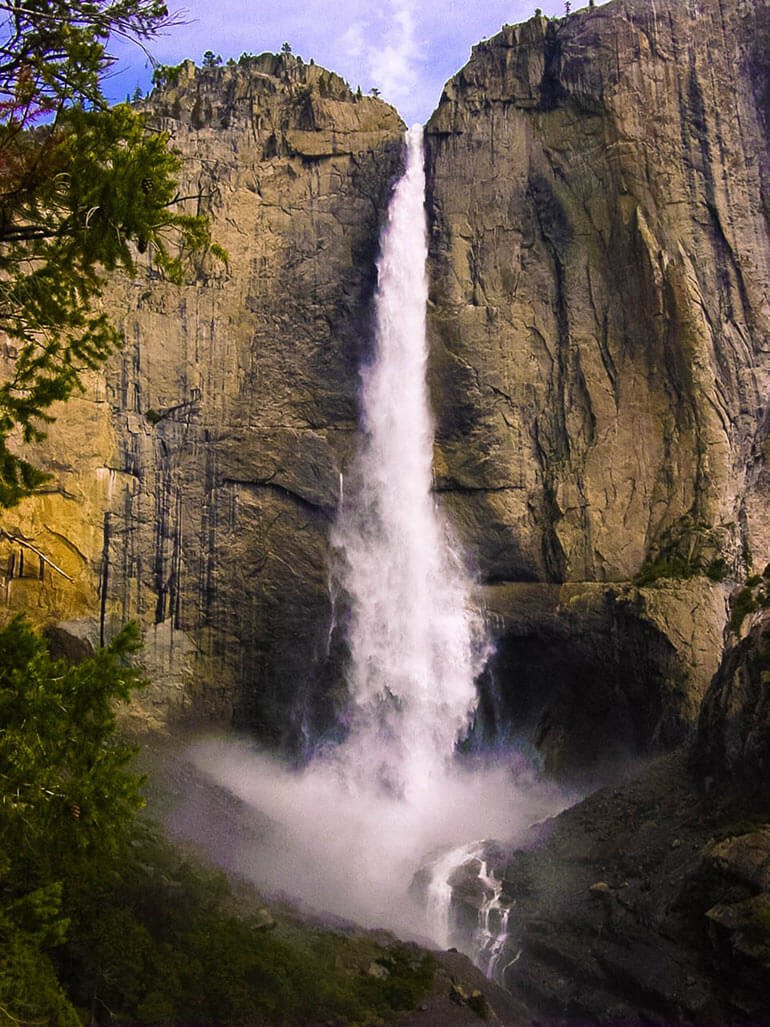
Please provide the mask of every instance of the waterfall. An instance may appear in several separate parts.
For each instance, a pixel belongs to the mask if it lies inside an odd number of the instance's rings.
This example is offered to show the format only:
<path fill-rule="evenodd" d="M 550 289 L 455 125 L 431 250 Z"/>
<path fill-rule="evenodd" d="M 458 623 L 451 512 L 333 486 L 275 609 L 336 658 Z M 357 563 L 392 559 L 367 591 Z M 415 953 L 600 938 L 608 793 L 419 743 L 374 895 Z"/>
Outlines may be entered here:
<path fill-rule="evenodd" d="M 426 378 L 427 240 L 421 127 L 415 126 L 407 135 L 406 172 L 395 188 L 381 240 L 372 360 L 361 374 L 361 434 L 357 454 L 339 482 L 339 511 L 331 536 L 334 557 L 330 585 L 333 615 L 326 648 L 344 622 L 350 655 L 347 679 L 349 698 L 344 740 L 320 749 L 308 765 L 296 770 L 254 751 L 252 744 L 204 739 L 189 749 L 196 767 L 252 809 L 256 832 L 238 843 L 228 834 L 227 863 L 265 889 L 303 898 L 319 909 L 448 944 L 454 932 L 451 906 L 453 869 L 481 844 L 467 839 L 512 836 L 555 807 L 554 799 L 498 752 L 494 765 L 463 764 L 453 759 L 458 738 L 467 730 L 476 702 L 474 681 L 490 654 L 482 617 L 470 602 L 472 581 L 432 488 L 433 428 Z M 479 936 L 492 964 L 504 944 L 492 926 L 506 916 L 490 878 L 485 887 L 490 897 Z M 426 895 L 409 884 L 433 852 Z M 189 823 L 201 822 L 197 807 L 186 816 Z"/>
<path fill-rule="evenodd" d="M 490 871 L 486 841 L 476 841 L 445 851 L 423 868 L 423 885 L 428 916 L 436 942 L 446 949 L 451 945 L 468 955 L 489 978 L 496 979 L 503 955 L 507 954 L 508 928 L 512 903 L 503 901 L 503 882 Z M 462 888 L 465 893 L 477 892 L 477 912 L 475 925 L 468 923 L 466 912 L 462 926 L 453 911 L 454 893 L 452 879 L 462 877 Z M 515 961 L 515 956 L 503 969 Z"/>
<path fill-rule="evenodd" d="M 512 907 L 502 903 L 502 882 L 489 872 L 487 861 L 482 860 L 477 877 L 485 888 L 485 896 L 479 909 L 477 929 L 474 938 L 474 949 L 472 957 L 485 974 L 492 979 L 496 979 L 496 973 L 508 939 L 508 924 Z"/>
<path fill-rule="evenodd" d="M 469 603 L 471 582 L 432 491 L 433 429 L 426 378 L 427 234 L 424 200 L 425 183 L 421 128 L 418 124 L 408 131 L 406 171 L 395 189 L 381 243 L 376 300 L 374 360 L 362 371 L 362 439 L 352 479 L 332 540 L 341 557 L 341 583 L 350 600 L 349 646 L 351 655 L 349 736 L 338 757 L 351 775 L 408 799 L 430 788 L 452 754 L 458 737 L 467 729 L 476 699 L 474 680 L 486 658 L 482 619 Z"/>

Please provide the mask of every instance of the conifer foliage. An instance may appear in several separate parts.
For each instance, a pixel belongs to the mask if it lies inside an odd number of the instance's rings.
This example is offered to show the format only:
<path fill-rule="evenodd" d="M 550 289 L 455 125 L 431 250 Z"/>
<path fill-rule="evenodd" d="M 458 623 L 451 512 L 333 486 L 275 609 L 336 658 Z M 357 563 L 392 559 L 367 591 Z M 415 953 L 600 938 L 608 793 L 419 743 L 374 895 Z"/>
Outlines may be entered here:
<path fill-rule="evenodd" d="M 136 625 L 128 625 L 109 645 L 75 667 L 52 658 L 42 640 L 19 617 L 0 632 L 0 968 L 0 1023 L 47 1023 L 61 1027 L 79 1023 L 57 977 L 49 955 L 68 937 L 73 889 L 80 883 L 103 877 L 112 860 L 125 852 L 133 829 L 133 815 L 143 804 L 139 794 L 140 779 L 126 766 L 135 750 L 119 741 L 115 733 L 114 701 L 128 700 L 133 689 L 142 683 L 140 672 L 130 664 L 130 654 L 139 646 Z"/>
<path fill-rule="evenodd" d="M 112 35 L 130 36 L 142 43 L 170 21 L 165 3 L 155 0 L 0 0 L 0 330 L 7 374 L 0 384 L 0 507 L 12 506 L 39 484 L 45 476 L 18 453 L 18 444 L 41 440 L 52 402 L 65 399 L 80 386 L 84 370 L 98 366 L 120 340 L 114 325 L 95 305 L 109 273 L 118 269 L 134 274 L 136 254 L 151 249 L 153 269 L 179 282 L 189 254 L 210 249 L 222 258 L 224 253 L 211 243 L 206 218 L 180 213 L 177 202 L 176 178 L 180 165 L 165 136 L 148 130 L 144 114 L 126 105 L 107 107 L 100 84 L 112 61 L 106 48 Z"/>
<path fill-rule="evenodd" d="M 114 702 L 128 700 L 133 689 L 142 683 L 141 673 L 127 658 L 139 647 L 138 629 L 132 622 L 92 657 L 73 667 L 51 657 L 43 640 L 18 617 L 0 633 L 0 802 L 3 808 L 0 820 L 0 845 L 8 852 L 36 854 L 35 864 L 43 879 L 59 870 L 78 852 L 96 843 L 101 847 L 113 845 L 116 831 L 128 823 L 141 802 L 138 796 L 138 779 L 123 770 L 135 750 L 116 741 Z M 42 853 L 47 851 L 51 865 L 46 868 Z M 58 841 L 52 853 L 51 841 Z"/>

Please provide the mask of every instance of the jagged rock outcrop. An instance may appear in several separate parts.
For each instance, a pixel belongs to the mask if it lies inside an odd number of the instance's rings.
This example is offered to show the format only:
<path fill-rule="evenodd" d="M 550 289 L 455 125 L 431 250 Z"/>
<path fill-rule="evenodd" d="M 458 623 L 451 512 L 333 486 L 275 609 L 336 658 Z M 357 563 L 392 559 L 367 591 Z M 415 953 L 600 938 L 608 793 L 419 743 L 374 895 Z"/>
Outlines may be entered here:
<path fill-rule="evenodd" d="M 616 0 L 557 20 L 536 17 L 476 46 L 469 64 L 450 81 L 427 128 L 431 261 L 432 382 L 438 421 L 437 482 L 485 581 L 622 582 L 654 567 L 661 578 L 688 578 L 693 571 L 739 579 L 768 560 L 767 434 L 770 375 L 768 77 L 770 10 L 766 0 Z M 692 658 L 678 664 L 690 709 L 678 730 L 686 731 L 720 659 L 723 612 L 717 583 L 706 613 L 693 616 Z M 681 607 L 700 607 L 709 578 L 689 586 L 686 580 L 654 598 L 661 621 L 682 621 Z M 570 719 L 551 711 L 554 729 L 569 731 Z M 623 702 L 634 703 L 632 664 Z M 650 721 L 647 743 L 664 728 Z M 679 714 L 669 706 L 664 718 L 672 727 Z"/>
<path fill-rule="evenodd" d="M 748 791 L 766 795 L 770 773 L 770 615 L 764 610 L 756 615 L 756 622 L 745 638 L 728 650 L 704 700 L 699 719 L 694 758 L 702 773 L 713 780 L 725 778 L 731 779 Z"/>
<path fill-rule="evenodd" d="M 632 781 L 620 780 L 558 816 L 529 830 L 531 837 L 511 853 L 495 843 L 486 847 L 487 868 L 501 880 L 500 907 L 509 910 L 507 939 L 497 960 L 497 977 L 528 1010 L 519 1022 L 557 1025 L 669 1023 L 688 1024 L 767 1023 L 770 1016 L 770 873 L 770 832 L 766 806 L 750 807 L 728 788 L 703 789 L 701 780 L 689 770 L 687 754 L 680 752 L 660 758 Z M 456 899 L 452 916 L 455 943 L 464 948 L 478 919 L 478 870 L 470 863 L 453 876 Z"/>
<path fill-rule="evenodd" d="M 120 622 L 138 616 L 145 628 L 145 660 L 153 685 L 140 701 L 151 724 L 187 707 L 199 716 L 231 718 L 274 741 L 301 729 L 307 692 L 315 690 L 306 715 L 322 718 L 331 676 L 325 671 L 332 635 L 327 535 L 358 420 L 358 370 L 368 342 L 379 232 L 394 181 L 401 172 L 403 124 L 392 107 L 374 98 L 355 96 L 338 76 L 290 55 L 264 55 L 233 65 L 197 71 L 190 61 L 168 72 L 168 82 L 145 103 L 149 118 L 170 135 L 184 162 L 180 190 L 189 208 L 211 214 L 213 235 L 229 254 L 228 265 L 204 259 L 180 289 L 160 280 L 149 263 L 135 280 L 114 281 L 104 301 L 125 334 L 125 345 L 83 396 L 61 408 L 42 457 L 56 475 L 49 493 L 3 515 L 2 550 L 6 612 L 23 609 L 39 620 L 65 620 L 65 629 L 96 644 Z M 21 543 L 31 544 L 60 569 L 45 565 L 40 579 L 36 554 Z M 20 553 L 27 553 L 26 572 L 19 577 Z"/>

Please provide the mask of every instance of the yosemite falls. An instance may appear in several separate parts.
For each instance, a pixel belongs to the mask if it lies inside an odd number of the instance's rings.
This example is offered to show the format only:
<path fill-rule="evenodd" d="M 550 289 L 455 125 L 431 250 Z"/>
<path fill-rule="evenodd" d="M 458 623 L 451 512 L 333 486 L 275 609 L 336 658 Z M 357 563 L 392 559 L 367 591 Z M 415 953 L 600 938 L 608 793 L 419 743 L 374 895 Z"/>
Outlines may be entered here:
<path fill-rule="evenodd" d="M 351 604 L 349 686 L 353 704 L 349 737 L 338 756 L 346 774 L 371 786 L 378 784 L 410 799 L 433 787 L 443 773 L 459 736 L 467 729 L 475 703 L 474 679 L 483 667 L 485 648 L 481 616 L 469 606 L 470 582 L 432 494 L 433 429 L 426 382 L 427 248 L 421 125 L 407 133 L 407 167 L 393 195 L 379 259 L 374 360 L 363 372 L 363 436 L 352 497 L 343 506 L 333 541 L 342 557 L 341 580 Z"/>
<path fill-rule="evenodd" d="M 482 616 L 470 603 L 472 582 L 432 491 L 433 431 L 426 380 L 426 228 L 421 126 L 407 133 L 407 170 L 395 188 L 381 242 L 372 361 L 362 370 L 362 426 L 357 458 L 344 483 L 344 497 L 332 538 L 335 560 L 332 576 L 337 607 L 347 622 L 349 703 L 342 742 L 321 745 L 308 765 L 298 771 L 255 753 L 251 743 L 207 742 L 193 746 L 192 757 L 200 769 L 240 798 L 252 812 L 254 830 L 228 853 L 227 864 L 262 886 L 305 899 L 315 908 L 447 943 L 450 889 L 434 868 L 452 869 L 451 849 L 490 836 L 509 838 L 556 803 L 521 767 L 516 775 L 499 753 L 493 766 L 465 766 L 454 758 L 456 746 L 471 724 L 476 698 L 474 680 L 489 653 Z M 429 891 L 409 888 L 416 871 L 428 865 Z M 184 816 L 201 819 L 195 810 L 181 815 L 178 826 L 187 831 Z"/>

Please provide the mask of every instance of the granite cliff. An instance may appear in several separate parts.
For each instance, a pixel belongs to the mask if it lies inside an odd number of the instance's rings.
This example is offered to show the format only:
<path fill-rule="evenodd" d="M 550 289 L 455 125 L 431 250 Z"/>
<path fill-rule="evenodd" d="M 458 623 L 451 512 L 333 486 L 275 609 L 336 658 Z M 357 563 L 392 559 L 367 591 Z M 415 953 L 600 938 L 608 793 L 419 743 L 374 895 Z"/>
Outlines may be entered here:
<path fill-rule="evenodd" d="M 437 422 L 434 480 L 477 569 L 498 651 L 484 686 L 479 734 L 526 730 L 536 739 L 550 769 L 574 772 L 608 756 L 675 744 L 687 737 L 721 657 L 730 591 L 769 560 L 768 471 L 770 356 L 768 157 L 770 7 L 765 0 L 614 0 L 559 20 L 536 17 L 477 46 L 468 65 L 449 82 L 426 131 L 431 251 L 431 385 Z M 367 351 L 377 241 L 392 185 L 401 168 L 402 124 L 393 108 L 373 98 L 354 96 L 339 77 L 289 55 L 267 56 L 203 71 L 186 62 L 147 101 L 147 110 L 184 156 L 182 192 L 191 208 L 209 212 L 230 264 L 201 263 L 180 291 L 158 279 L 149 261 L 139 279 L 114 283 L 106 300 L 127 340 L 88 394 L 62 408 L 42 455 L 56 475 L 49 491 L 4 516 L 0 553 L 6 614 L 20 609 L 94 644 L 129 616 L 141 619 L 152 686 L 144 698 L 144 718 L 159 724 L 179 714 L 235 722 L 282 746 L 331 729 L 343 685 L 344 646 L 329 588 L 329 532 L 350 458 L 358 416 L 358 368 Z"/>
<path fill-rule="evenodd" d="M 105 299 L 126 340 L 89 392 L 63 407 L 41 457 L 55 474 L 48 492 L 3 515 L 4 614 L 22 609 L 43 623 L 59 620 L 58 645 L 65 632 L 95 645 L 128 618 L 138 617 L 145 630 L 145 661 L 153 685 L 140 701 L 142 722 L 160 725 L 181 714 L 247 726 L 273 742 L 297 745 L 310 686 L 319 690 L 313 708 L 322 716 L 325 691 L 337 681 L 327 670 L 334 612 L 329 598 L 327 536 L 358 417 L 358 371 L 367 342 L 379 231 L 393 182 L 401 172 L 403 125 L 393 108 L 375 98 L 354 96 L 340 77 L 293 56 L 268 54 L 223 67 L 199 70 L 190 62 L 168 71 L 166 84 L 147 103 L 148 115 L 184 158 L 180 192 L 191 210 L 207 212 L 230 263 L 205 262 L 192 270 L 181 290 L 158 279 L 149 260 L 137 279 L 113 282 Z"/>
<path fill-rule="evenodd" d="M 508 710 L 519 701 L 506 687 L 518 665 L 533 685 L 527 716 L 540 720 L 540 743 L 555 764 L 582 760 L 586 747 L 616 741 L 636 747 L 684 738 L 721 656 L 725 598 L 736 580 L 763 568 L 770 552 L 767 514 L 770 345 L 768 198 L 768 66 L 769 4 L 736 0 L 616 0 L 557 21 L 538 16 L 475 47 L 471 61 L 447 85 L 427 128 L 432 291 L 433 383 L 438 423 L 437 484 L 479 566 L 488 605 L 500 618 L 499 679 Z"/>

